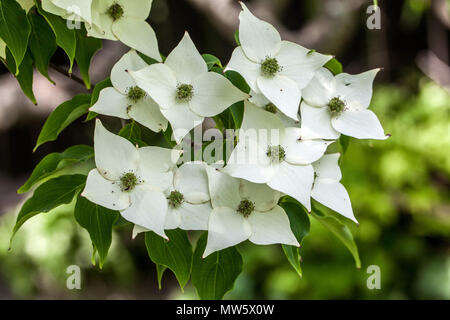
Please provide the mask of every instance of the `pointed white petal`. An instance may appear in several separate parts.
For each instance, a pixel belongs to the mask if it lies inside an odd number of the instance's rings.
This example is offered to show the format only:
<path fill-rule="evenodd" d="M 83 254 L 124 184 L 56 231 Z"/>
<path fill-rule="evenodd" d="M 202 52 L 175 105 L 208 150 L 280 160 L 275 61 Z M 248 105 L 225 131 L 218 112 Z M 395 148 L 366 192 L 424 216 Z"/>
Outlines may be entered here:
<path fill-rule="evenodd" d="M 249 102 L 259 107 L 264 107 L 271 102 L 262 94 L 262 93 L 251 90 L 250 92 L 250 96 L 248 99 Z"/>
<path fill-rule="evenodd" d="M 75 15 L 81 17 L 85 22 L 91 23 L 92 19 L 91 14 L 91 10 L 92 0 L 52 0 L 51 2 L 55 5 L 64 10 L 65 14 L 72 18 L 74 14 Z M 43 1 L 44 3 L 49 1 Z"/>
<path fill-rule="evenodd" d="M 185 84 L 193 84 L 193 80 L 198 76 L 207 72 L 208 70 L 206 63 L 198 51 L 187 32 L 185 32 L 183 38 L 167 57 L 164 63 L 166 65 L 172 69 L 176 76 L 178 83 Z"/>
<path fill-rule="evenodd" d="M 348 193 L 343 185 L 337 181 L 320 179 L 316 181 L 312 190 L 311 194 L 312 198 L 324 205 L 344 216 L 358 223 L 354 216 L 350 200 Z"/>
<path fill-rule="evenodd" d="M 138 234 L 145 232 L 148 232 L 149 230 L 141 226 L 135 224 L 132 231 L 132 239 L 135 239 L 136 238 Z"/>
<path fill-rule="evenodd" d="M 182 151 L 178 150 L 165 148 L 154 146 L 148 146 L 146 147 L 139 148 L 140 166 L 146 170 L 156 172 L 166 172 L 173 169 L 178 160 L 181 155 Z"/>
<path fill-rule="evenodd" d="M 89 172 L 86 182 L 86 186 L 81 195 L 86 198 L 90 201 L 104 207 L 108 208 L 112 210 L 124 210 L 130 206 L 130 198 L 128 193 L 122 192 L 119 183 L 105 179 L 98 171 L 97 169 L 94 169 Z"/>
<path fill-rule="evenodd" d="M 321 69 L 317 70 L 314 76 L 307 86 L 302 90 L 302 97 L 309 105 L 314 106 L 326 106 L 331 98 L 335 97 L 336 93 L 336 81 L 332 73 L 328 69 L 324 68 L 319 68 Z"/>
<path fill-rule="evenodd" d="M 119 3 L 122 7 L 124 11 L 124 17 L 132 17 L 138 19 L 144 20 L 149 16 L 151 8 L 152 2 L 152 0 L 116 0 L 113 2 L 115 2 Z"/>
<path fill-rule="evenodd" d="M 131 104 L 127 97 L 112 87 L 108 87 L 101 90 L 97 101 L 89 110 L 97 113 L 105 115 L 118 117 L 124 119 L 129 119 L 130 117 L 127 112 L 127 107 Z"/>
<path fill-rule="evenodd" d="M 208 182 L 210 194 L 212 205 L 214 208 L 221 207 L 226 207 L 237 208 L 241 200 L 239 192 L 239 180 L 232 177 L 219 171 L 213 167 L 207 166 L 206 169 L 208 177 Z"/>
<path fill-rule="evenodd" d="M 257 83 L 258 87 L 265 97 L 271 101 L 281 112 L 295 120 L 298 120 L 298 114 L 299 106 L 301 98 L 301 94 L 296 82 L 283 75 L 276 75 L 271 78 L 261 76 L 257 79 Z"/>
<path fill-rule="evenodd" d="M 115 89 L 116 89 L 123 94 L 126 94 L 130 88 L 136 86 L 135 80 L 130 76 L 129 71 L 137 71 L 142 69 L 146 67 L 147 63 L 139 56 L 135 50 L 131 50 L 123 55 L 120 60 L 116 63 L 112 69 L 111 74 L 111 81 Z"/>
<path fill-rule="evenodd" d="M 339 115 L 332 118 L 332 125 L 334 129 L 343 134 L 360 139 L 369 139 L 386 140 L 389 136 L 385 135 L 384 131 L 376 115 L 370 110 L 362 110 L 360 111 L 344 111 Z"/>
<path fill-rule="evenodd" d="M 313 77 L 316 71 L 323 66 L 326 62 L 332 58 L 331 56 L 322 54 L 315 52 L 310 52 L 310 50 L 299 45 L 288 41 L 282 41 L 280 50 L 276 57 L 282 69 L 279 73 L 295 81 L 300 89 L 302 89 L 306 87 Z"/>
<path fill-rule="evenodd" d="M 186 202 L 177 210 L 180 217 L 180 223 L 179 227 L 184 230 L 208 230 L 208 223 L 210 215 L 213 209 L 210 202 L 199 204 L 191 204 Z"/>
<path fill-rule="evenodd" d="M 144 183 L 135 187 L 130 193 L 131 204 L 128 208 L 121 212 L 121 214 L 126 220 L 150 230 L 167 239 L 167 237 L 164 232 L 164 228 L 168 207 L 167 200 L 162 192 L 154 191 Z"/>
<path fill-rule="evenodd" d="M 262 62 L 267 57 L 274 57 L 279 51 L 281 44 L 281 40 L 280 35 L 276 29 L 270 24 L 255 17 L 241 1 L 242 10 L 239 16 L 240 23 L 239 26 L 239 39 L 246 56 L 251 60 L 255 62 Z"/>
<path fill-rule="evenodd" d="M 260 63 L 253 62 L 246 57 L 241 47 L 236 47 L 233 52 L 230 60 L 225 69 L 225 71 L 232 70 L 238 72 L 245 80 L 251 89 L 256 92 L 260 92 L 257 86 L 257 79 L 261 74 L 261 67 Z"/>
<path fill-rule="evenodd" d="M 162 61 L 159 51 L 157 39 L 154 31 L 146 21 L 133 18 L 126 18 L 124 17 L 113 22 L 112 27 L 113 34 L 122 42 L 128 46 L 141 52 L 149 57 L 154 59 L 157 61 Z"/>
<path fill-rule="evenodd" d="M 138 71 L 130 71 L 130 74 L 140 88 L 147 92 L 148 95 L 152 97 L 155 102 L 163 109 L 168 109 L 177 104 L 175 98 L 177 83 L 174 73 L 169 67 L 161 63 L 153 64 Z"/>
<path fill-rule="evenodd" d="M 202 74 L 195 79 L 193 83 L 194 93 L 193 97 L 189 104 L 191 109 L 196 113 L 205 117 L 211 117 L 221 113 L 230 106 L 235 103 L 245 99 L 249 96 L 235 87 L 229 80 L 215 72 L 208 72 L 203 74 Z"/>
<path fill-rule="evenodd" d="M 58 16 L 65 16 L 67 12 L 62 8 L 54 4 L 54 2 L 50 0 L 45 0 L 43 1 L 42 2 L 42 9 L 45 11 Z"/>
<path fill-rule="evenodd" d="M 261 212 L 255 211 L 248 217 L 248 221 L 251 227 L 252 233 L 249 239 L 253 243 L 261 245 L 266 245 L 280 243 L 295 246 L 300 246 L 291 229 L 289 218 L 283 209 L 277 205 L 274 208 L 267 212 Z"/>
<path fill-rule="evenodd" d="M 103 126 L 100 120 L 96 119 L 96 123 L 94 137 L 94 142 L 95 160 L 97 168 L 102 176 L 110 180 L 119 180 L 124 173 L 131 172 L 136 172 L 139 162 L 139 155 L 137 149 L 127 140 L 106 130 Z"/>
<path fill-rule="evenodd" d="M 255 134 L 258 142 L 266 142 L 271 145 L 279 145 L 283 135 L 284 135 L 284 126 L 282 122 L 277 115 L 270 113 L 259 107 L 251 103 L 246 101 L 244 104 L 244 110 L 243 121 L 241 127 L 244 136 L 245 135 Z M 263 135 L 264 131 L 267 131 L 267 133 Z M 265 130 L 262 132 L 259 130 Z M 266 135 L 267 139 L 264 137 Z"/>
<path fill-rule="evenodd" d="M 345 101 L 347 106 L 352 110 L 363 110 L 369 107 L 372 96 L 372 88 L 374 79 L 376 75 L 380 69 L 375 69 L 356 75 L 352 75 L 345 73 L 338 74 L 335 78 L 336 80 L 336 95 Z"/>
<path fill-rule="evenodd" d="M 208 182 L 208 177 L 206 171 L 206 164 L 199 162 L 187 162 L 178 168 L 174 175 L 174 183 L 173 181 L 174 189 L 183 194 L 186 201 L 193 204 L 197 204 L 206 202 L 210 200 Z"/>
<path fill-rule="evenodd" d="M 281 195 L 280 192 L 272 189 L 265 184 L 258 184 L 250 182 L 245 180 L 240 180 L 240 192 L 241 198 L 251 200 L 255 205 L 255 211 L 265 212 L 272 209 L 276 206 Z"/>
<path fill-rule="evenodd" d="M 340 155 L 338 152 L 333 154 L 327 154 L 313 164 L 314 169 L 318 179 L 328 179 L 338 181 L 340 181 L 342 177 L 341 170 L 340 170 L 338 162 Z"/>
<path fill-rule="evenodd" d="M 199 125 L 203 122 L 204 118 L 198 115 L 192 111 L 187 103 L 178 103 L 167 109 L 160 109 L 165 118 L 170 122 L 173 132 L 174 137 L 177 144 L 195 127 Z"/>
<path fill-rule="evenodd" d="M 332 127 L 331 122 L 331 114 L 327 107 L 314 107 L 310 106 L 307 102 L 303 101 L 300 107 L 301 119 L 302 137 L 309 139 L 325 139 L 334 140 L 339 138 L 340 134 Z"/>
<path fill-rule="evenodd" d="M 313 140 L 303 139 L 302 129 L 296 128 L 290 127 L 292 128 L 286 128 L 284 138 L 282 142 L 282 146 L 284 147 L 286 154 L 286 161 L 292 164 L 310 164 L 323 156 L 328 146 L 331 142 L 326 141 L 322 140 Z"/>
<path fill-rule="evenodd" d="M 209 219 L 207 245 L 202 257 L 205 257 L 212 253 L 235 245 L 248 239 L 251 234 L 251 228 L 247 220 L 241 215 L 234 210 L 228 207 L 220 207 L 213 209 Z"/>
<path fill-rule="evenodd" d="M 135 120 L 146 127 L 155 132 L 164 131 L 167 129 L 168 123 L 167 119 L 163 116 L 158 105 L 150 97 L 146 97 L 146 98 L 130 106 L 128 110 L 128 115 Z"/>
<path fill-rule="evenodd" d="M 311 210 L 310 197 L 314 176 L 314 171 L 312 165 L 292 165 L 286 162 L 282 162 L 277 173 L 273 176 L 272 180 L 267 183 L 269 187 L 284 193 L 292 197 L 301 203 L 309 211 Z"/>
<path fill-rule="evenodd" d="M 169 206 L 168 209 L 168 210 L 165 223 L 165 229 L 166 229 L 170 230 L 179 228 L 181 223 L 180 213 L 179 210 L 175 209 L 174 209 Z"/>

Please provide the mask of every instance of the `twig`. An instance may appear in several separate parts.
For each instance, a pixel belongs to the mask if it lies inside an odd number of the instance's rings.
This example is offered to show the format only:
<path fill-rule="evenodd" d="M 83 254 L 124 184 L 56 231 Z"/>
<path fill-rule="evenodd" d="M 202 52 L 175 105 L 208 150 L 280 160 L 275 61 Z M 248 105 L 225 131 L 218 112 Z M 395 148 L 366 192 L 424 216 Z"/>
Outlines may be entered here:
<path fill-rule="evenodd" d="M 78 83 L 84 86 L 85 86 L 85 84 L 83 80 L 77 76 L 71 73 L 70 73 L 59 66 L 54 64 L 55 63 L 50 63 L 50 65 L 49 66 L 54 70 L 61 74 Z"/>

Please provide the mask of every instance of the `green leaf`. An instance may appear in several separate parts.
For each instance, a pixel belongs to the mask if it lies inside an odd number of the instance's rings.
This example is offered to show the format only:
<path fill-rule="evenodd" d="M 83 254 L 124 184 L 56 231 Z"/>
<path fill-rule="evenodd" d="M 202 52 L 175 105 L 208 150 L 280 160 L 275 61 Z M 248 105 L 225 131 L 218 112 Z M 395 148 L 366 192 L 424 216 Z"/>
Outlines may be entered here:
<path fill-rule="evenodd" d="M 52 29 L 56 37 L 56 41 L 57 45 L 63 49 L 66 53 L 69 59 L 70 63 L 69 69 L 69 73 L 72 73 L 72 70 L 76 52 L 76 34 L 74 29 L 70 29 L 68 28 L 66 20 L 58 16 L 52 14 L 43 10 L 40 1 L 35 1 L 38 11 L 46 20 Z"/>
<path fill-rule="evenodd" d="M 320 211 L 317 207 L 313 205 L 313 209 L 311 213 L 313 217 L 317 219 L 323 226 L 329 230 L 344 244 L 354 257 L 355 263 L 357 268 L 361 268 L 361 264 L 358 249 L 354 241 L 353 236 L 349 228 L 335 217 Z"/>
<path fill-rule="evenodd" d="M 286 200 L 283 198 L 280 205 L 285 211 L 289 218 L 290 222 L 291 229 L 299 243 L 302 244 L 303 239 L 309 234 L 310 228 L 310 221 L 307 213 L 303 206 L 298 203 L 292 199 Z M 289 262 L 294 269 L 301 278 L 302 272 L 300 264 L 300 255 L 299 248 L 295 246 L 282 245 L 283 250 Z"/>
<path fill-rule="evenodd" d="M 27 50 L 29 35 L 30 37 L 31 28 L 25 12 L 17 1 L 13 0 L 0 0 L 0 37 L 6 44 L 11 53 L 14 60 L 15 69 L 11 72 L 17 76 L 21 70 L 19 68 L 26 54 Z"/>
<path fill-rule="evenodd" d="M 232 70 L 230 70 L 225 72 L 225 77 L 230 80 L 233 84 L 235 86 L 241 90 L 242 91 L 248 94 L 250 93 L 250 88 L 243 77 L 237 72 Z"/>
<path fill-rule="evenodd" d="M 166 240 L 153 232 L 145 232 L 145 241 L 148 253 L 150 258 L 155 264 L 164 266 L 173 271 L 182 289 L 183 289 L 190 277 L 192 265 L 192 247 L 185 231 L 183 230 L 178 229 L 174 230 L 166 230 L 166 234 L 170 240 Z"/>
<path fill-rule="evenodd" d="M 74 214 L 76 220 L 82 227 L 88 231 L 92 242 L 94 253 L 97 252 L 99 256 L 99 263 L 100 269 L 102 268 L 106 259 L 112 240 L 112 232 L 113 226 L 120 215 L 117 211 L 111 210 L 98 205 L 91 202 L 85 198 L 79 195 L 76 204 Z"/>
<path fill-rule="evenodd" d="M 90 106 L 90 102 L 91 98 L 89 94 L 80 94 L 58 106 L 50 115 L 46 121 L 41 131 L 36 144 L 34 151 L 41 145 L 48 141 L 52 141 L 56 140 L 59 134 L 69 125 L 81 116 L 87 113 Z"/>
<path fill-rule="evenodd" d="M 37 104 L 37 102 L 33 92 L 33 61 L 30 53 L 27 51 L 26 55 L 25 55 L 19 68 L 19 73 L 15 76 L 24 94 L 35 104 Z M 14 74 L 14 72 L 17 68 L 11 52 L 7 46 L 6 51 L 6 60 L 7 64 L 6 65 L 10 72 Z"/>
<path fill-rule="evenodd" d="M 192 282 L 196 289 L 200 299 L 209 299 L 213 300 L 222 299 L 225 294 L 233 288 L 236 279 L 242 271 L 243 260 L 240 254 L 234 246 L 211 254 L 204 258 L 202 256 L 206 246 L 207 238 L 207 233 L 204 233 L 198 241 L 194 254 L 192 273 Z"/>
<path fill-rule="evenodd" d="M 242 100 L 231 105 L 230 110 L 233 120 L 235 129 L 239 129 L 241 127 L 243 119 L 244 111 L 244 103 Z"/>
<path fill-rule="evenodd" d="M 75 58 L 80 71 L 82 77 L 87 89 L 91 89 L 91 83 L 90 79 L 89 70 L 92 58 L 98 50 L 99 51 L 102 47 L 102 41 L 99 39 L 87 36 L 84 26 L 83 29 L 76 31 L 77 38 L 77 42 Z"/>
<path fill-rule="evenodd" d="M 108 87 L 112 87 L 112 83 L 109 77 L 105 79 L 96 84 L 93 90 L 91 97 L 90 106 L 92 107 L 98 100 L 101 90 Z M 90 110 L 85 120 L 85 122 L 89 121 L 97 117 L 98 113 L 91 111 Z"/>
<path fill-rule="evenodd" d="M 19 213 L 11 236 L 10 243 L 11 243 L 16 233 L 25 222 L 34 216 L 40 213 L 47 212 L 61 205 L 70 203 L 78 192 L 80 192 L 84 185 L 87 177 L 83 175 L 65 175 L 50 180 L 44 183 L 36 189 L 32 197 L 27 200 L 22 207 Z"/>
<path fill-rule="evenodd" d="M 217 66 L 221 68 L 223 68 L 222 64 L 221 63 L 220 59 L 213 55 L 209 54 L 203 54 L 202 56 L 208 67 L 208 70 L 211 70 L 213 66 Z"/>
<path fill-rule="evenodd" d="M 341 63 L 335 58 L 333 58 L 327 62 L 324 66 L 326 68 L 331 71 L 334 75 L 336 75 L 343 72 L 343 68 Z"/>
<path fill-rule="evenodd" d="M 131 122 L 127 124 L 120 130 L 118 135 L 125 138 L 131 142 L 135 145 L 141 145 L 142 143 L 141 136 L 141 129 L 137 123 L 133 120 Z"/>
<path fill-rule="evenodd" d="M 234 32 L 234 37 L 235 41 L 238 46 L 241 46 L 239 36 L 239 30 L 236 30 L 235 34 Z"/>
<path fill-rule="evenodd" d="M 64 152 L 60 153 L 53 153 L 49 154 L 42 159 L 37 165 L 34 169 L 29 179 L 25 182 L 26 183 L 17 190 L 19 194 L 27 192 L 36 184 L 43 181 L 46 178 L 52 175 L 56 172 L 72 164 L 86 161 L 94 157 L 94 151 L 92 147 L 85 145 L 77 145 L 68 148 Z"/>
<path fill-rule="evenodd" d="M 161 290 L 162 288 L 162 278 L 164 273 L 167 269 L 167 267 L 159 264 L 156 264 L 157 275 L 158 283 L 158 289 Z"/>
<path fill-rule="evenodd" d="M 341 146 L 343 153 L 343 154 L 347 151 L 350 141 L 350 137 L 345 135 L 342 135 L 342 133 L 339 139 L 339 143 Z"/>
<path fill-rule="evenodd" d="M 51 28 L 47 23 L 44 18 L 30 11 L 28 15 L 28 19 L 32 27 L 31 30 L 32 30 L 30 38 L 29 47 L 33 57 L 35 66 L 40 73 L 48 79 L 51 83 L 56 84 L 50 77 L 48 73 L 48 67 L 51 59 L 55 52 L 57 48 L 56 41 L 54 34 Z"/>

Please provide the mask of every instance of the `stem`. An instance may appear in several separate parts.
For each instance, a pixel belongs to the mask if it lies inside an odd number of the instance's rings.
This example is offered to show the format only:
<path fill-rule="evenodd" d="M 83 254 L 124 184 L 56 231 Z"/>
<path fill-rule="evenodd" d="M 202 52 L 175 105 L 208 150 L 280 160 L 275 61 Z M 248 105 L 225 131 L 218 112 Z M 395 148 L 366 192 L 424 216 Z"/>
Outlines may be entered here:
<path fill-rule="evenodd" d="M 59 66 L 55 65 L 54 63 L 50 63 L 49 67 L 61 74 L 78 83 L 84 86 L 85 86 L 85 84 L 83 80 L 77 76 L 70 73 Z"/>

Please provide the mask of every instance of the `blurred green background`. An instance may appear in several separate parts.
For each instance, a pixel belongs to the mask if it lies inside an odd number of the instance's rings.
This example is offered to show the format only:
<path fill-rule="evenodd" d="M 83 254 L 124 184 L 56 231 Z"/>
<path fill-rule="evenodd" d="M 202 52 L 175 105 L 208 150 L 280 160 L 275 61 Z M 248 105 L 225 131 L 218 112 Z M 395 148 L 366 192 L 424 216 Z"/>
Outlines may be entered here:
<path fill-rule="evenodd" d="M 385 141 L 360 141 L 353 138 L 342 161 L 343 183 L 349 191 L 359 226 L 349 223 L 360 251 L 362 269 L 356 269 L 351 255 L 335 237 L 312 219 L 311 232 L 305 239 L 301 250 L 303 278 L 299 277 L 286 260 L 280 246 L 258 246 L 248 243 L 238 246 L 244 258 L 244 272 L 239 276 L 234 289 L 224 297 L 233 299 L 450 299 L 450 115 L 449 22 L 450 2 L 437 0 L 379 1 L 381 8 L 381 30 L 369 30 L 366 26 L 367 8 L 373 1 L 304 1 L 288 0 L 276 1 L 255 0 L 246 2 L 256 14 L 273 22 L 281 31 L 283 37 L 326 53 L 332 53 L 343 63 L 345 72 L 358 73 L 373 67 L 384 67 L 376 81 L 372 108 L 391 137 Z M 19 121 L 3 131 L 0 140 L 0 149 L 5 151 L 0 162 L 0 277 L 0 298 L 75 298 L 104 299 L 141 298 L 159 299 L 196 297 L 194 288 L 189 284 L 182 293 L 169 270 L 164 274 L 162 290 L 158 290 L 155 267 L 148 258 L 142 236 L 132 241 L 130 227 L 116 228 L 111 249 L 103 271 L 91 263 L 92 250 L 88 234 L 73 220 L 71 204 L 31 219 L 17 235 L 12 250 L 8 251 L 10 235 L 20 199 L 12 194 L 46 152 L 62 150 L 72 143 L 90 143 L 89 133 L 91 129 L 80 122 L 70 127 L 60 142 L 32 155 L 31 150 L 44 118 L 30 122 Z M 213 53 L 226 62 L 234 45 L 232 37 L 237 25 L 236 16 L 224 14 L 228 8 L 233 13 L 238 13 L 237 1 L 187 0 L 155 0 L 150 20 L 160 40 L 162 53 L 166 54 L 177 43 L 185 29 L 189 30 L 202 53 Z M 82 290 L 66 289 L 66 267 L 78 264 L 82 269 Z M 378 265 L 381 271 L 381 290 L 369 290 L 366 284 L 369 265 Z M 54 62 L 64 64 L 64 60 L 56 55 Z M 13 182 L 2 186 L 3 181 Z"/>

